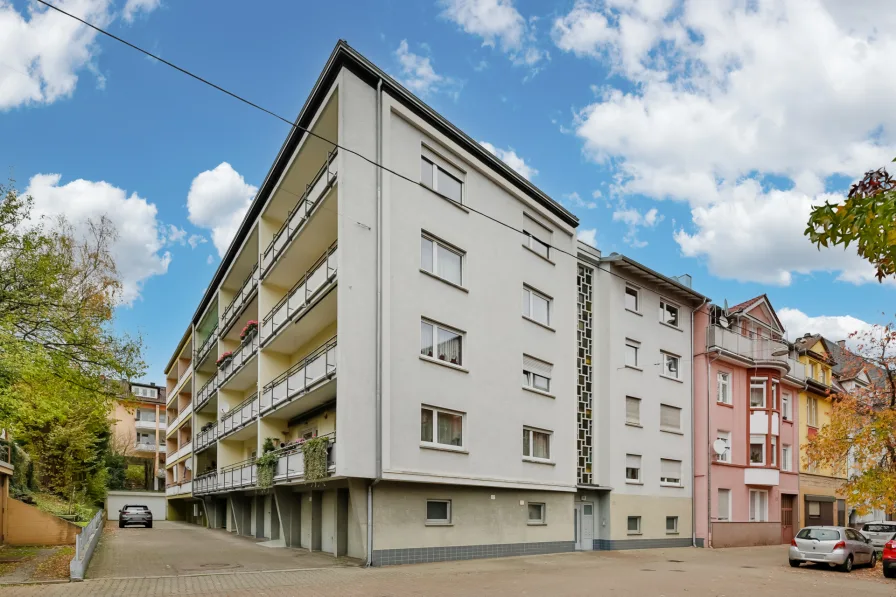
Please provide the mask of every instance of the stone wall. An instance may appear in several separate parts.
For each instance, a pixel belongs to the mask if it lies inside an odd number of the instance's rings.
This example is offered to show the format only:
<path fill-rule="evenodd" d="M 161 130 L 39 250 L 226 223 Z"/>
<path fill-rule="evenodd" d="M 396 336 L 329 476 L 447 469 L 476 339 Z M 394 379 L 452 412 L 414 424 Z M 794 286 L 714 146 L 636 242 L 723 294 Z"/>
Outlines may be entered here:
<path fill-rule="evenodd" d="M 74 545 L 81 530 L 79 526 L 42 511 L 38 508 L 24 503 L 11 497 L 8 501 L 8 533 L 6 537 L 6 543 L 10 545 Z"/>

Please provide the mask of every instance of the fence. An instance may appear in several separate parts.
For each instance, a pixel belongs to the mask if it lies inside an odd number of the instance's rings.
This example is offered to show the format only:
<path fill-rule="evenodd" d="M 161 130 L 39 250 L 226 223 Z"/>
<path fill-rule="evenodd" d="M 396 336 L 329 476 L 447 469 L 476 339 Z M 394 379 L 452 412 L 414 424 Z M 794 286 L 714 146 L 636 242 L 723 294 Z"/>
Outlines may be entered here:
<path fill-rule="evenodd" d="M 75 550 L 75 554 L 70 563 L 70 576 L 72 580 L 83 580 L 85 572 L 102 532 L 104 516 L 104 511 L 100 510 L 87 525 L 76 538 Z"/>

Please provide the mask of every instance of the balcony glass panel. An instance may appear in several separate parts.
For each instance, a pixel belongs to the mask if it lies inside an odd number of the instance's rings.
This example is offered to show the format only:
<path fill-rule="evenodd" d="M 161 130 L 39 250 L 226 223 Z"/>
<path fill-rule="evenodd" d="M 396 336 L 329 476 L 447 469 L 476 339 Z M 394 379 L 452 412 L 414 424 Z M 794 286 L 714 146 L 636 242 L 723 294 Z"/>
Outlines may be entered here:
<path fill-rule="evenodd" d="M 219 381 L 218 386 L 220 387 L 231 377 L 241 369 L 243 365 L 251 359 L 257 351 L 259 342 L 257 334 L 252 334 L 252 336 L 245 339 L 238 349 L 234 351 L 229 361 L 219 368 L 217 377 Z"/>
<path fill-rule="evenodd" d="M 332 378 L 336 372 L 336 358 L 337 338 L 333 337 L 300 362 L 293 366 L 273 381 L 264 387 L 259 410 L 266 412 L 304 394 L 315 387 L 322 380 Z"/>
<path fill-rule="evenodd" d="M 226 332 L 235 319 L 239 316 L 243 309 L 249 302 L 257 287 L 259 278 L 258 267 L 256 264 L 238 292 L 231 301 L 225 308 L 223 312 L 221 330 Z"/>
<path fill-rule="evenodd" d="M 257 393 L 251 396 L 226 414 L 222 416 L 218 431 L 218 436 L 222 437 L 240 428 L 257 418 L 259 402 Z"/>

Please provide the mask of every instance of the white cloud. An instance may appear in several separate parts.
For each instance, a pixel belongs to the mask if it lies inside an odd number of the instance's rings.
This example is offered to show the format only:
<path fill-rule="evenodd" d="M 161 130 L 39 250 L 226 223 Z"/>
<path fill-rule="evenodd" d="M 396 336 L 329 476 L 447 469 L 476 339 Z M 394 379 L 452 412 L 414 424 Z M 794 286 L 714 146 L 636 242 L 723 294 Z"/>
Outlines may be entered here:
<path fill-rule="evenodd" d="M 638 228 L 655 228 L 658 224 L 664 220 L 664 216 L 659 214 L 657 208 L 651 208 L 646 213 L 642 213 L 638 210 L 634 208 L 628 208 L 623 205 L 613 213 L 612 217 L 613 221 L 622 222 L 627 226 L 627 232 L 623 239 L 628 244 L 639 249 L 645 246 L 649 243 L 638 238 Z"/>
<path fill-rule="evenodd" d="M 37 174 L 31 178 L 24 194 L 32 196 L 34 200 L 33 218 L 52 217 L 63 214 L 78 233 L 86 234 L 88 220 L 96 220 L 105 215 L 115 226 L 119 237 L 110 248 L 122 280 L 122 302 L 130 304 L 139 297 L 144 282 L 152 276 L 165 274 L 171 259 L 170 253 L 163 251 L 169 228 L 158 222 L 156 206 L 134 193 L 128 196 L 126 191 L 103 181 L 96 182 L 79 179 L 60 186 L 61 174 Z"/>
<path fill-rule="evenodd" d="M 516 8 L 512 0 L 439 0 L 443 8 L 442 16 L 458 25 L 467 33 L 482 38 L 484 45 L 498 48 L 507 54 L 515 64 L 533 67 L 549 56 L 547 52 L 537 47 L 534 37 L 534 18 L 528 22 Z"/>
<path fill-rule="evenodd" d="M 212 255 L 208 255 L 207 260 L 207 264 L 211 265 L 214 261 L 214 259 Z"/>
<path fill-rule="evenodd" d="M 162 226 L 162 234 L 167 244 L 179 244 L 184 245 L 186 242 L 186 230 L 179 228 L 176 225 L 170 224 L 166 226 Z"/>
<path fill-rule="evenodd" d="M 453 78 L 436 73 L 429 58 L 410 52 L 407 40 L 402 40 L 395 53 L 401 69 L 400 81 L 412 91 L 422 96 L 443 92 L 447 93 L 457 100 L 462 84 Z"/>
<path fill-rule="evenodd" d="M 574 208 L 585 209 L 594 209 L 599 205 L 594 201 L 583 199 L 577 192 L 574 192 L 563 195 L 563 200 L 562 202 Z"/>
<path fill-rule="evenodd" d="M 188 217 L 191 223 L 211 231 L 212 241 L 219 255 L 223 257 L 257 190 L 255 186 L 246 183 L 242 175 L 236 172 L 229 163 L 223 162 L 212 170 L 205 171 L 196 176 L 192 182 L 187 199 Z"/>
<path fill-rule="evenodd" d="M 896 6 L 886 2 L 851 12 L 837 2 L 772 0 L 708 2 L 698 0 L 578 1 L 568 13 L 555 19 L 552 31 L 554 42 L 562 51 L 603 62 L 627 82 L 624 90 L 595 86 L 596 100 L 577 111 L 573 124 L 588 157 L 611 170 L 618 181 L 613 193 L 686 201 L 691 206 L 695 231 L 675 235 L 686 255 L 705 256 L 715 273 L 753 281 L 789 283 L 793 274 L 832 269 L 849 281 L 871 281 L 853 250 L 817 252 L 802 235 L 809 205 L 824 197 L 825 183 L 833 175 L 853 177 L 887 162 L 896 152 L 896 114 L 890 103 L 896 92 L 896 78 L 878 76 L 889 69 L 896 47 Z"/>
<path fill-rule="evenodd" d="M 597 228 L 593 228 L 589 229 L 579 229 L 577 233 L 577 239 L 591 246 L 596 248 L 597 242 L 596 238 L 597 232 Z"/>
<path fill-rule="evenodd" d="M 525 163 L 523 158 L 517 155 L 513 149 L 501 149 L 496 147 L 492 144 L 484 141 L 480 141 L 480 145 L 504 162 L 527 180 L 531 180 L 534 176 L 538 174 L 538 170 Z"/>
<path fill-rule="evenodd" d="M 127 0 L 122 10 L 122 18 L 129 23 L 133 22 L 139 13 L 148 14 L 158 8 L 161 4 L 161 0 Z"/>
<path fill-rule="evenodd" d="M 832 341 L 846 340 L 849 346 L 855 343 L 848 336 L 854 332 L 864 332 L 870 330 L 873 326 L 869 323 L 849 315 L 831 316 L 819 316 L 811 317 L 798 309 L 785 307 L 776 311 L 787 332 L 788 338 L 792 341 L 808 333 L 814 334 L 819 333 Z"/>
<path fill-rule="evenodd" d="M 204 236 L 196 234 L 192 234 L 187 241 L 191 248 L 195 249 L 198 245 L 203 244 L 207 242 L 207 240 Z"/>

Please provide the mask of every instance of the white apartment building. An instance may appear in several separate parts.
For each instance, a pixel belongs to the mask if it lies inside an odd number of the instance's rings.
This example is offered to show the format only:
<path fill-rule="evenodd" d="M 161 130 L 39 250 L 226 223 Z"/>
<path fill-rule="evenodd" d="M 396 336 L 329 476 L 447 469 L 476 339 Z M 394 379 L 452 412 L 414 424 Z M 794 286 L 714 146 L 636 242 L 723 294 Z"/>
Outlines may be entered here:
<path fill-rule="evenodd" d="M 575 540 L 577 549 L 625 549 L 692 545 L 693 498 L 692 367 L 693 344 L 692 313 L 707 299 L 690 288 L 690 277 L 669 278 L 617 253 L 604 258 L 599 251 L 579 241 L 578 249 L 577 462 L 578 493 L 575 504 Z"/>
<path fill-rule="evenodd" d="M 314 134 L 292 130 L 220 265 L 166 371 L 169 386 L 168 469 L 169 516 L 287 545 L 364 559 L 378 565 L 572 550 L 576 472 L 576 218 L 344 43 L 339 42 L 296 122 Z M 307 481 L 302 440 L 326 437 L 325 479 Z M 260 489 L 258 464 L 268 438 L 277 447 L 272 489 Z"/>

